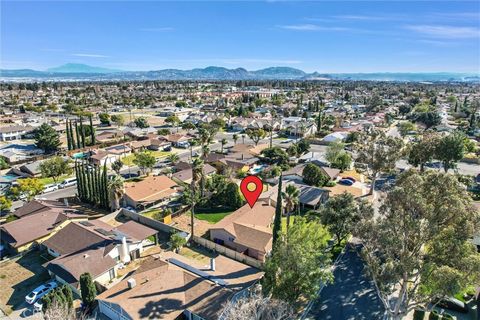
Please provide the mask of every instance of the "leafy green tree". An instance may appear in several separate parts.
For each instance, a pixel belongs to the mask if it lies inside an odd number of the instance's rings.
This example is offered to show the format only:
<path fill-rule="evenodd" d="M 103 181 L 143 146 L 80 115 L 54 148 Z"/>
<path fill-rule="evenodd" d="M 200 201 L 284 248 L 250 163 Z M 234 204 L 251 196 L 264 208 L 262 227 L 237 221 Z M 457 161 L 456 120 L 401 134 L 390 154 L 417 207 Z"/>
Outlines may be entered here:
<path fill-rule="evenodd" d="M 350 235 L 355 226 L 361 219 L 370 218 L 373 214 L 373 209 L 366 202 L 360 201 L 357 202 L 352 194 L 345 192 L 330 198 L 329 198 L 325 205 L 319 212 L 320 219 L 322 224 L 327 227 L 328 231 L 335 236 L 337 246 Z"/>
<path fill-rule="evenodd" d="M 400 175 L 393 190 L 389 191 L 376 217 L 364 219 L 356 226 L 355 235 L 361 239 L 364 246 L 363 255 L 369 273 L 375 283 L 390 319 L 402 319 L 410 311 L 418 306 L 427 307 L 434 299 L 452 296 L 461 290 L 480 281 L 480 255 L 470 241 L 478 228 L 479 212 L 473 208 L 471 200 L 464 187 L 455 176 L 435 171 L 418 172 L 410 170 Z"/>
<path fill-rule="evenodd" d="M 170 238 L 170 242 L 174 251 L 177 251 L 183 247 L 187 242 L 185 238 L 180 235 L 182 234 L 178 233 L 172 233 L 171 237 Z"/>
<path fill-rule="evenodd" d="M 297 145 L 295 144 L 293 144 L 289 146 L 286 150 L 287 154 L 291 157 L 297 157 L 295 156 L 299 155 L 299 151 Z"/>
<path fill-rule="evenodd" d="M 319 187 L 325 186 L 329 179 L 316 164 L 308 163 L 303 170 L 302 174 L 304 182 L 309 185 Z"/>
<path fill-rule="evenodd" d="M 274 251 L 276 247 L 276 243 L 277 243 L 281 233 L 281 221 L 283 212 L 283 208 L 282 191 L 281 193 L 282 187 L 282 183 L 283 177 L 284 176 L 280 175 L 279 179 L 277 196 L 274 223 L 273 226 L 273 238 L 272 247 Z"/>
<path fill-rule="evenodd" d="M 121 173 L 120 172 L 123 166 L 123 162 L 119 159 L 118 159 L 114 161 L 111 166 L 112 170 L 115 171 L 117 175 Z"/>
<path fill-rule="evenodd" d="M 352 161 L 351 155 L 345 151 L 339 154 L 335 161 L 331 164 L 333 168 L 336 168 L 341 170 L 342 172 L 350 168 Z"/>
<path fill-rule="evenodd" d="M 234 182 L 232 181 L 227 184 L 225 189 L 219 197 L 224 200 L 221 202 L 225 204 L 225 205 L 235 209 L 240 208 L 244 203 L 244 202 L 240 194 L 238 185 Z"/>
<path fill-rule="evenodd" d="M 139 167 L 143 173 L 143 174 L 147 174 L 149 170 L 151 170 L 155 164 L 156 160 L 154 156 L 150 153 L 146 152 L 137 152 L 133 160 L 133 163 Z"/>
<path fill-rule="evenodd" d="M 369 194 L 373 194 L 374 186 L 379 174 L 392 171 L 395 167 L 395 165 L 402 155 L 403 151 L 403 143 L 401 139 L 387 136 L 384 132 L 377 130 L 363 135 L 359 142 L 356 146 L 357 150 L 357 158 L 355 162 L 365 164 L 366 172 L 371 180 L 371 186 Z"/>
<path fill-rule="evenodd" d="M 421 112 L 416 115 L 415 120 L 415 121 L 423 123 L 426 127 L 428 129 L 437 125 L 441 124 L 441 116 L 436 112 Z"/>
<path fill-rule="evenodd" d="M 123 116 L 121 115 L 112 115 L 110 119 L 111 121 L 117 125 L 117 127 L 123 125 L 125 121 Z"/>
<path fill-rule="evenodd" d="M 5 196 L 3 195 L 1 196 L 0 197 L 0 213 L 2 213 L 6 211 L 10 210 L 10 209 L 12 205 L 12 201 Z"/>
<path fill-rule="evenodd" d="M 189 122 L 184 122 L 181 127 L 182 127 L 183 130 L 187 130 L 188 131 L 196 129 L 196 127 L 193 123 Z"/>
<path fill-rule="evenodd" d="M 233 134 L 232 138 L 234 142 L 234 144 L 236 144 L 238 140 L 238 134 Z"/>
<path fill-rule="evenodd" d="M 89 308 L 91 308 L 92 307 L 95 300 L 96 294 L 97 294 L 95 285 L 92 280 L 92 277 L 90 273 L 83 273 L 80 277 L 80 286 L 81 296 L 83 304 Z"/>
<path fill-rule="evenodd" d="M 253 129 L 248 129 L 247 128 L 246 133 L 250 139 L 254 142 L 255 145 L 258 145 L 259 141 L 265 138 L 266 136 L 266 131 L 260 128 L 255 128 Z"/>
<path fill-rule="evenodd" d="M 333 142 L 328 145 L 325 156 L 325 159 L 331 164 L 336 162 L 338 157 L 344 152 L 345 152 L 345 144 L 341 142 Z"/>
<path fill-rule="evenodd" d="M 419 140 L 412 144 L 408 146 L 408 163 L 416 167 L 420 166 L 420 171 L 424 172 L 424 167 L 427 163 L 432 161 L 436 155 L 437 149 L 440 139 L 439 135 L 432 133 L 424 133 Z"/>
<path fill-rule="evenodd" d="M 442 162 L 445 172 L 456 167 L 456 163 L 464 157 L 465 153 L 465 137 L 463 133 L 457 131 L 441 138 L 438 143 L 436 148 L 435 157 Z"/>
<path fill-rule="evenodd" d="M 147 119 L 144 117 L 139 117 L 135 119 L 134 122 L 137 127 L 142 129 L 150 127 L 149 126 Z"/>
<path fill-rule="evenodd" d="M 224 147 L 227 143 L 227 141 L 224 137 L 223 140 L 222 138 L 220 142 L 221 144 L 221 153 L 223 153 L 224 149 Z"/>
<path fill-rule="evenodd" d="M 271 148 L 267 148 L 261 151 L 261 153 L 265 159 L 265 161 L 269 163 L 270 164 L 276 164 L 282 166 L 287 165 L 288 163 L 289 158 L 287 154 L 284 150 L 277 146 L 275 146 Z"/>
<path fill-rule="evenodd" d="M 181 121 L 177 116 L 173 115 L 170 116 L 168 116 L 165 120 L 165 122 L 170 124 L 175 127 L 176 127 L 178 133 L 178 126 Z"/>
<path fill-rule="evenodd" d="M 157 134 L 162 136 L 166 136 L 170 134 L 170 130 L 166 128 L 162 128 L 162 129 L 157 130 Z"/>
<path fill-rule="evenodd" d="M 274 298 L 282 300 L 295 307 L 299 306 L 301 298 L 308 300 L 315 298 L 322 283 L 328 282 L 332 280 L 332 275 L 328 267 L 330 264 L 330 259 L 329 255 L 325 253 L 326 245 L 329 236 L 326 230 L 318 223 L 314 221 L 307 222 L 304 217 L 298 217 L 293 225 L 289 228 L 288 233 L 281 233 L 281 237 L 277 241 L 275 249 L 267 259 L 264 267 L 265 275 L 262 281 L 262 285 L 266 294 L 270 294 Z"/>
<path fill-rule="evenodd" d="M 34 131 L 35 143 L 38 148 L 42 149 L 45 153 L 49 154 L 57 151 L 61 143 L 59 139 L 59 134 L 48 124 L 44 123 Z"/>
<path fill-rule="evenodd" d="M 66 160 L 59 156 L 54 157 L 50 158 L 41 162 L 40 166 L 40 170 L 43 177 L 49 178 L 49 177 L 53 178 L 54 182 L 56 183 L 61 175 L 71 174 L 72 170 L 70 166 L 70 161 Z"/>
<path fill-rule="evenodd" d="M 97 116 L 99 116 L 99 119 L 102 124 L 106 125 L 110 125 L 110 115 L 107 113 L 101 113 Z"/>
<path fill-rule="evenodd" d="M 397 125 L 399 132 L 402 137 L 405 137 L 408 133 L 416 130 L 416 125 L 409 121 L 402 121 Z"/>
<path fill-rule="evenodd" d="M 5 159 L 4 158 L 0 156 L 0 170 L 3 170 L 9 168 L 9 166 Z"/>
<path fill-rule="evenodd" d="M 28 201 L 32 200 L 35 196 L 43 192 L 44 185 L 39 179 L 35 178 L 23 178 L 25 179 L 21 179 L 17 180 L 19 193 L 24 194 L 27 198 Z"/>
<path fill-rule="evenodd" d="M 291 184 L 290 184 L 286 186 L 285 192 L 282 192 L 282 198 L 284 199 L 285 203 L 285 208 L 287 215 L 287 223 L 286 221 L 287 232 L 290 225 L 290 217 L 292 213 L 298 205 L 299 203 L 300 190 L 298 188 Z"/>
<path fill-rule="evenodd" d="M 307 139 L 302 139 L 296 143 L 297 149 L 299 155 L 302 155 L 308 152 L 310 148 L 310 144 Z"/>

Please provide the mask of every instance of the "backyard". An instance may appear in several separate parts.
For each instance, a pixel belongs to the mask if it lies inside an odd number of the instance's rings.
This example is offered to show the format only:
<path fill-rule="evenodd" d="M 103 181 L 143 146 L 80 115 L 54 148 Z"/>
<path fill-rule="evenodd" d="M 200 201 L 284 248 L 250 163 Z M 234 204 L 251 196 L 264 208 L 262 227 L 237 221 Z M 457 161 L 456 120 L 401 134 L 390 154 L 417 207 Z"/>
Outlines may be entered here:
<path fill-rule="evenodd" d="M 196 213 L 195 216 L 197 219 L 209 222 L 209 223 L 214 224 L 220 221 L 225 217 L 234 211 L 232 210 L 225 210 L 227 211 L 213 212 L 208 212 Z"/>
<path fill-rule="evenodd" d="M 14 309 L 20 306 L 24 301 L 25 297 L 29 292 L 49 279 L 48 271 L 42 266 L 47 260 L 40 255 L 40 252 L 36 251 L 32 251 L 20 258 L 5 262 L 2 262 L 0 266 L 0 307 L 7 315 Z"/>
<path fill-rule="evenodd" d="M 170 154 L 170 152 L 164 151 L 144 151 L 154 156 L 156 159 L 163 158 Z M 135 154 L 132 154 L 125 157 L 121 158 L 122 163 L 127 166 L 131 166 L 133 165 L 133 161 L 135 158 Z"/>

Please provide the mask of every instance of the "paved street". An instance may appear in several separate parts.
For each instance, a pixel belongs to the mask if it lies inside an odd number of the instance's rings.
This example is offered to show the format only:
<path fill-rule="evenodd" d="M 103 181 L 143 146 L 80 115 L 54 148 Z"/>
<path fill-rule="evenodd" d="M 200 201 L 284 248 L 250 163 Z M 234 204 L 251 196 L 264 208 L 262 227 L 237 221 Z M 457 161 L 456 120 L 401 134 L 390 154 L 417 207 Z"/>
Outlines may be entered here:
<path fill-rule="evenodd" d="M 359 245 L 356 245 L 356 247 L 347 251 L 338 263 L 334 271 L 335 280 L 333 284 L 326 286 L 321 292 L 320 296 L 315 302 L 306 319 L 345 320 L 370 320 L 383 319 L 384 308 L 377 294 L 373 284 L 364 273 L 364 265 L 357 252 Z"/>
<path fill-rule="evenodd" d="M 67 188 L 57 190 L 52 192 L 42 194 L 38 196 L 38 198 L 50 200 L 54 200 L 56 199 L 75 196 L 77 190 L 75 186 L 67 187 Z"/>

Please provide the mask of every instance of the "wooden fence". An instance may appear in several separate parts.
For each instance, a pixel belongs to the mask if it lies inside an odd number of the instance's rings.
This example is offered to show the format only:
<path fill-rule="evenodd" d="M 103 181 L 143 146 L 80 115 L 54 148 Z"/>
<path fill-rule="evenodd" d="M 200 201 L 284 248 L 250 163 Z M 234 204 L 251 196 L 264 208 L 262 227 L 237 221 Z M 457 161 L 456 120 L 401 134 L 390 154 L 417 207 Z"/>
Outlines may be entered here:
<path fill-rule="evenodd" d="M 226 256 L 237 261 L 244 263 L 251 266 L 259 269 L 263 268 L 263 262 L 226 247 L 218 244 L 212 241 L 197 236 L 193 236 L 193 241 L 200 245 L 212 250 L 218 253 Z"/>

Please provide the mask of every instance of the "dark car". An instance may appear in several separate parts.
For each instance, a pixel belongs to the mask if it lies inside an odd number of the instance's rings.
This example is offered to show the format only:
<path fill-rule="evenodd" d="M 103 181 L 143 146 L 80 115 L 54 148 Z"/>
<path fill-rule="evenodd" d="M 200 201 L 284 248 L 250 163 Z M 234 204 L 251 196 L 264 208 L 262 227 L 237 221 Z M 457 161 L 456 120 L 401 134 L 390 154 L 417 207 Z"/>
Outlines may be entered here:
<path fill-rule="evenodd" d="M 339 182 L 339 184 L 350 186 L 351 186 L 355 183 L 351 180 L 347 179 L 341 179 Z"/>

